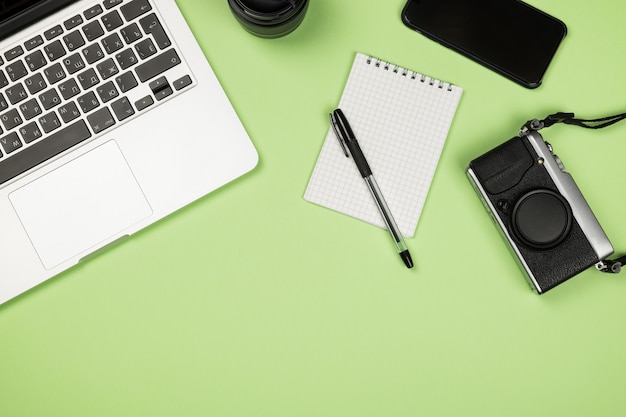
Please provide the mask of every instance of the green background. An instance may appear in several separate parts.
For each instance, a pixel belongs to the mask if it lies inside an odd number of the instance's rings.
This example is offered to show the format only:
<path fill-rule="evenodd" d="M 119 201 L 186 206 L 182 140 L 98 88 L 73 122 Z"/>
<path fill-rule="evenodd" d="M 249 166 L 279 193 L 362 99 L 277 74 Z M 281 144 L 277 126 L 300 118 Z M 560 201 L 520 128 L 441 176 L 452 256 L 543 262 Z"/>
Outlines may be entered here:
<path fill-rule="evenodd" d="M 526 90 L 404 27 L 400 19 L 403 0 L 312 0 L 304 23 L 291 35 L 270 41 L 245 33 L 230 13 L 226 0 L 179 0 L 179 4 L 259 152 L 260 162 L 254 171 L 86 262 L 0 307 L 0 415 L 4 417 L 33 416 L 244 416 L 248 417 L 421 416 L 626 416 L 626 276 L 612 276 L 589 270 L 542 296 L 533 294 L 464 175 L 467 162 L 514 135 L 524 121 L 559 111 L 574 111 L 580 117 L 592 118 L 625 111 L 626 1 L 537 0 L 530 3 L 562 19 L 570 30 L 539 90 Z M 406 239 L 417 266 L 408 271 L 394 253 L 388 232 L 304 201 L 302 197 L 328 128 L 327 113 L 337 105 L 356 51 L 366 53 L 461 86 L 465 89 L 414 238 Z M 619 254 L 626 251 L 626 223 L 624 214 L 626 123 L 595 132 L 561 124 L 544 132 L 577 182 Z"/>

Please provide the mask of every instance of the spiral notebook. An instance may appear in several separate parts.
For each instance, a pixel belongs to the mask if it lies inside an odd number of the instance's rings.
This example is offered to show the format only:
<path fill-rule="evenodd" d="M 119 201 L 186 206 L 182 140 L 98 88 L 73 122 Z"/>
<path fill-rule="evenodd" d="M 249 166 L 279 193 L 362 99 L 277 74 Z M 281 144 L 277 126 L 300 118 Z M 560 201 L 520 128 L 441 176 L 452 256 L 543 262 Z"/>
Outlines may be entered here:
<path fill-rule="evenodd" d="M 345 113 L 400 230 L 405 237 L 413 236 L 451 124 L 463 90 L 456 86 L 369 56 L 357 53 L 338 106 Z M 304 195 L 305 200 L 351 216 L 383 228 L 385 225 L 371 194 L 352 159 L 346 157 L 333 131 L 330 127 Z"/>

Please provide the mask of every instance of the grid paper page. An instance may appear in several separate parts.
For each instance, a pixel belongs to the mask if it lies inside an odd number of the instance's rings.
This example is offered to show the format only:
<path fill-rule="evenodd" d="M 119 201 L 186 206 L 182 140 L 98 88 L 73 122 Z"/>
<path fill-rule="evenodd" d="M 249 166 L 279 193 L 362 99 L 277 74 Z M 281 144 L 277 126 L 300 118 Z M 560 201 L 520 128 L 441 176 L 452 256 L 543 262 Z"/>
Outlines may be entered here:
<path fill-rule="evenodd" d="M 354 62 L 338 106 L 344 113 L 350 124 L 402 234 L 407 237 L 413 237 L 450 126 L 462 93 L 460 88 L 386 62 L 358 53 Z M 370 192 L 351 157 L 347 159 L 333 131 L 330 127 L 304 196 L 306 200 L 384 228 L 384 223 Z"/>

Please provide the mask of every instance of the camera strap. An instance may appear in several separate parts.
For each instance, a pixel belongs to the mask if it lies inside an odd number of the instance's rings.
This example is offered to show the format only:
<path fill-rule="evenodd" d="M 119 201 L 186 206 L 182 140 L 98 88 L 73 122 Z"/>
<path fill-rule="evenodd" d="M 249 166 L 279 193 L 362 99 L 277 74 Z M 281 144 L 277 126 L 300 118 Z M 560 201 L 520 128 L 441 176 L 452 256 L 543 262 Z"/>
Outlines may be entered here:
<path fill-rule="evenodd" d="M 574 113 L 559 112 L 548 116 L 542 120 L 534 119 L 527 121 L 522 127 L 520 131 L 521 134 L 525 134 L 531 131 L 537 131 L 543 128 L 552 126 L 557 123 L 562 123 L 590 129 L 598 129 L 606 127 L 616 123 L 622 120 L 626 119 L 626 113 L 617 114 L 617 115 L 593 119 L 576 119 Z"/>
<path fill-rule="evenodd" d="M 617 114 L 617 115 L 593 119 L 576 119 L 574 113 L 559 112 L 550 115 L 541 120 L 537 119 L 533 119 L 526 122 L 521 128 L 519 134 L 524 135 L 530 132 L 539 130 L 553 125 L 557 123 L 561 123 L 578 126 L 589 129 L 600 129 L 614 124 L 622 120 L 626 119 L 626 113 Z M 598 262 L 595 266 L 599 271 L 609 273 L 620 273 L 622 265 L 626 265 L 626 255 L 613 260 L 606 259 Z"/>

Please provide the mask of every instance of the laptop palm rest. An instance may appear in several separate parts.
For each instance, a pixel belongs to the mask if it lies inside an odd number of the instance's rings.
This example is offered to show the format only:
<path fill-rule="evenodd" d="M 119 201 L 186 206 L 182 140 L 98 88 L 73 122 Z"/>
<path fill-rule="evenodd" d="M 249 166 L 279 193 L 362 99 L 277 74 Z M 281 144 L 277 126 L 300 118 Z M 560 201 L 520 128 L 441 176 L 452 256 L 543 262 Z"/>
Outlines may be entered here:
<path fill-rule="evenodd" d="M 124 230 L 149 216 L 152 210 L 122 153 L 115 141 L 109 141 L 11 193 L 9 198 L 45 268 L 50 269 L 77 255 L 83 256 L 116 238 Z"/>

